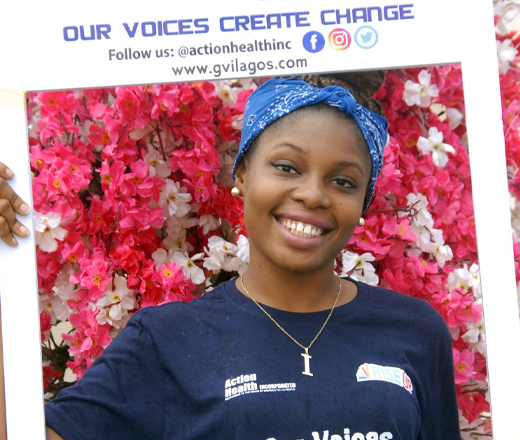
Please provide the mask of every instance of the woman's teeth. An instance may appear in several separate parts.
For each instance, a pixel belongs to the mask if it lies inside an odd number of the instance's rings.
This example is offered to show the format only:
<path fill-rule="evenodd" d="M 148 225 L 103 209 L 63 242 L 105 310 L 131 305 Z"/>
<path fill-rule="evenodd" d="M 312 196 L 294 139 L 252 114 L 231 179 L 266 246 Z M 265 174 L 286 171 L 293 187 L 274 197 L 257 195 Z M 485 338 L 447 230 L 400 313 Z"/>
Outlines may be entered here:
<path fill-rule="evenodd" d="M 323 229 L 317 227 L 309 224 L 305 224 L 301 222 L 297 222 L 283 219 L 284 220 L 280 220 L 280 223 L 294 234 L 303 237 L 308 237 L 306 238 L 315 237 L 321 235 L 323 231 Z"/>

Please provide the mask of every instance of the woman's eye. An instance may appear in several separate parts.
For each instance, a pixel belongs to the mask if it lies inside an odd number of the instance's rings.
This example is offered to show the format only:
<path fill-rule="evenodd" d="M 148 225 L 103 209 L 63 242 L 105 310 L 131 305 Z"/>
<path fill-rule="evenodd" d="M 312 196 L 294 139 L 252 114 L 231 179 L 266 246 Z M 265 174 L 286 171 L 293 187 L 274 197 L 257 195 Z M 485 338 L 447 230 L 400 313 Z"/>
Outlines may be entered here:
<path fill-rule="evenodd" d="M 297 170 L 291 165 L 280 163 L 272 163 L 273 166 L 277 169 L 285 173 L 296 174 L 297 172 Z"/>
<path fill-rule="evenodd" d="M 336 178 L 338 179 L 334 179 L 335 184 L 342 187 L 349 188 L 355 188 L 356 186 L 351 180 L 342 178 Z"/>

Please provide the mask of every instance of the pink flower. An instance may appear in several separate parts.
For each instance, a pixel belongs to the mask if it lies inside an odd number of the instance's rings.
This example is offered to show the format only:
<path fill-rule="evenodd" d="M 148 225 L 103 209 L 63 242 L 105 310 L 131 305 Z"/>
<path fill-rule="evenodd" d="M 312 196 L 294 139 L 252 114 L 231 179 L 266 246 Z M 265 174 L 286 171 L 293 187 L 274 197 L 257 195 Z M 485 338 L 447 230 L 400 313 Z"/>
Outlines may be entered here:
<path fill-rule="evenodd" d="M 453 354 L 455 369 L 455 384 L 463 384 L 467 382 L 473 376 L 474 372 L 473 370 L 474 358 L 473 354 L 467 349 L 460 351 L 455 348 L 453 350 Z"/>
<path fill-rule="evenodd" d="M 89 289 L 89 291 L 92 296 L 93 300 L 98 298 L 101 293 L 105 291 L 110 279 L 107 273 L 109 263 L 101 252 L 93 253 L 90 259 L 84 258 L 80 263 L 81 271 L 72 276 L 71 277 L 71 281 Z"/>

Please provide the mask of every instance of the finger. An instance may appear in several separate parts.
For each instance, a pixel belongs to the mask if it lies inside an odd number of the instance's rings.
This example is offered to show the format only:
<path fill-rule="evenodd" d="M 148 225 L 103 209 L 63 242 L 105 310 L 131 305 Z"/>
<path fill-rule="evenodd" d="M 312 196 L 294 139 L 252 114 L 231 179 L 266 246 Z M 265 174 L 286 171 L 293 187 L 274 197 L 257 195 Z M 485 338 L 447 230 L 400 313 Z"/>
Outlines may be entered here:
<path fill-rule="evenodd" d="M 7 200 L 17 214 L 25 215 L 30 211 L 29 205 L 20 198 L 5 179 L 0 177 L 0 200 Z"/>
<path fill-rule="evenodd" d="M 8 245 L 12 247 L 16 246 L 18 243 L 14 236 L 13 235 L 5 218 L 4 217 L 0 217 L 0 236 L 3 241 Z"/>
<path fill-rule="evenodd" d="M 12 208 L 9 202 L 4 199 L 0 199 L 0 218 L 4 219 L 8 229 L 9 229 L 9 233 L 5 232 L 4 231 L 4 235 L 9 235 L 10 232 L 15 234 L 21 237 L 25 237 L 29 234 L 29 230 L 22 224 L 16 219 L 15 213 Z"/>
<path fill-rule="evenodd" d="M 0 162 L 0 177 L 8 179 L 11 179 L 13 176 L 14 178 L 14 172 L 8 167 L 4 164 L 5 163 Z"/>

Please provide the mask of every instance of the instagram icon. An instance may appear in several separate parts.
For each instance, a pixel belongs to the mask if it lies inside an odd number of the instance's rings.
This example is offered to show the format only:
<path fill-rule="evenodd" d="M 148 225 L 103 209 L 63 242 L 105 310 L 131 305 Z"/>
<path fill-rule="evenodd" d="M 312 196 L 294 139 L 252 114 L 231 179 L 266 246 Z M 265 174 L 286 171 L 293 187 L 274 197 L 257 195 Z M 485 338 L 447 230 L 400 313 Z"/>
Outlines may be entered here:
<path fill-rule="evenodd" d="M 344 29 L 340 28 L 336 28 L 330 32 L 328 39 L 329 44 L 333 49 L 341 51 L 346 49 L 350 46 L 351 42 L 351 37 L 349 33 Z"/>

